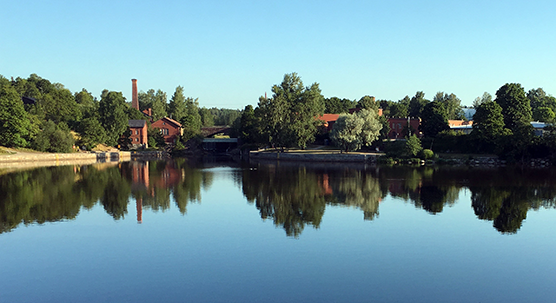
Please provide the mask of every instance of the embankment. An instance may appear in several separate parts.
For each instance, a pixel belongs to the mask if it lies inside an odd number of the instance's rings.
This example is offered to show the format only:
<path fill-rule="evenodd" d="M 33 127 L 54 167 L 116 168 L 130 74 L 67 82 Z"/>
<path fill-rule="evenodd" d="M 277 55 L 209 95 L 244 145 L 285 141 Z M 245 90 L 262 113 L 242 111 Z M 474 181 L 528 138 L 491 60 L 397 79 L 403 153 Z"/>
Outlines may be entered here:
<path fill-rule="evenodd" d="M 70 165 L 82 165 L 109 162 L 116 162 L 131 161 L 131 152 L 118 151 L 120 152 L 108 152 L 86 153 L 20 153 L 0 156 L 0 167 L 28 167 L 47 166 Z"/>
<path fill-rule="evenodd" d="M 382 154 L 374 153 L 349 153 L 327 152 L 280 152 L 258 151 L 252 151 L 248 154 L 251 160 L 270 160 L 293 161 L 316 162 L 348 162 L 371 163 L 375 163 L 377 158 Z"/>

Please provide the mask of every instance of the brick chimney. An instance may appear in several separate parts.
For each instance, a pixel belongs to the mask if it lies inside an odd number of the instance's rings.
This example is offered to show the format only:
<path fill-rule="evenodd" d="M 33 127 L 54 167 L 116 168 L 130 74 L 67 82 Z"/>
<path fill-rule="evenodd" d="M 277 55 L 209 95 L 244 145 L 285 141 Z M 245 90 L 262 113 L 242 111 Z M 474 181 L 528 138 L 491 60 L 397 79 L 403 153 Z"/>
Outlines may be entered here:
<path fill-rule="evenodd" d="M 137 79 L 132 79 L 132 107 L 137 109 L 138 111 L 139 109 L 138 97 L 137 86 Z"/>

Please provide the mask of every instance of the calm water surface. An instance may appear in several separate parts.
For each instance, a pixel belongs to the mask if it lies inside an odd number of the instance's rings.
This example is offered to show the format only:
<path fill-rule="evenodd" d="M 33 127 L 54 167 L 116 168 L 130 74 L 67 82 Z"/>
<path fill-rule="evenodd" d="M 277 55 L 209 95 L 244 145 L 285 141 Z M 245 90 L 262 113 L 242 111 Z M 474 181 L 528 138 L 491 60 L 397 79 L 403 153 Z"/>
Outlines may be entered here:
<path fill-rule="evenodd" d="M 437 168 L 401 168 L 274 163 L 250 165 L 216 161 L 201 163 L 183 159 L 173 161 L 139 162 L 43 168 L 0 174 L 0 302 L 401 302 L 547 302 L 555 299 L 556 245 L 556 170 Z"/>

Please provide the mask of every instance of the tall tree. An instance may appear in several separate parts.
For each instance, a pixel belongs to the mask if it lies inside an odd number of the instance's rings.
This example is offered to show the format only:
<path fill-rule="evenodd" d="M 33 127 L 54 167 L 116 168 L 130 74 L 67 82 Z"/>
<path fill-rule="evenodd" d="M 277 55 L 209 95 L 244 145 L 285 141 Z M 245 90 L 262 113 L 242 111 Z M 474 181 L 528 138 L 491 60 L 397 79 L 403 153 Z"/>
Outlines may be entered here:
<path fill-rule="evenodd" d="M 481 104 L 488 102 L 491 102 L 492 100 L 492 95 L 487 92 L 483 92 L 485 93 L 481 96 L 483 97 L 477 97 L 473 102 L 473 106 L 476 110 Z"/>
<path fill-rule="evenodd" d="M 261 97 L 259 101 L 260 114 L 262 115 L 261 120 L 264 123 L 269 135 L 270 141 L 274 146 L 281 147 L 288 147 L 297 146 L 305 149 L 308 142 L 314 139 L 317 129 L 318 121 L 314 118 L 324 113 L 324 99 L 318 84 L 314 83 L 309 87 L 304 87 L 300 77 L 295 73 L 290 74 L 286 74 L 281 84 L 272 86 L 273 97 L 269 98 L 265 98 Z"/>
<path fill-rule="evenodd" d="M 426 137 L 436 137 L 439 132 L 449 129 L 449 126 L 446 115 L 446 111 L 443 103 L 435 101 L 427 104 L 424 108 L 422 113 L 422 117 L 421 130 Z"/>
<path fill-rule="evenodd" d="M 200 109 L 199 107 L 199 114 L 201 118 L 201 122 L 203 127 L 209 127 L 214 126 L 214 117 L 211 113 L 210 110 L 205 107 L 201 107 Z"/>
<path fill-rule="evenodd" d="M 22 147 L 27 146 L 28 142 L 24 139 L 30 127 L 30 124 L 21 99 L 16 90 L 10 86 L 5 86 L 0 89 L 0 144 L 10 147 Z"/>
<path fill-rule="evenodd" d="M 330 135 L 332 142 L 342 150 L 346 152 L 353 151 L 360 149 L 362 144 L 362 140 L 361 133 L 364 122 L 364 120 L 360 117 L 355 114 L 341 114 L 336 121 L 333 126 Z"/>
<path fill-rule="evenodd" d="M 175 91 L 172 97 L 168 106 L 168 114 L 170 114 L 172 118 L 173 119 L 177 121 L 181 121 L 182 119 L 186 114 L 187 108 L 186 109 L 186 104 L 185 102 L 186 98 L 184 94 L 184 89 L 182 86 L 178 86 Z"/>
<path fill-rule="evenodd" d="M 526 98 L 525 92 L 521 84 L 515 83 L 508 83 L 497 89 L 495 102 L 501 106 L 504 119 L 505 127 L 506 127 L 513 131 L 522 124 L 528 124 L 532 119 L 532 112 L 529 99 Z"/>
<path fill-rule="evenodd" d="M 198 99 L 186 98 L 185 102 L 186 104 L 186 114 L 179 122 L 183 125 L 184 129 L 184 136 L 187 140 L 191 138 L 195 135 L 199 133 L 202 125 L 201 117 L 199 113 L 199 108 Z"/>
<path fill-rule="evenodd" d="M 152 116 L 155 121 L 167 116 L 168 116 L 167 111 L 167 98 L 166 93 L 162 91 L 159 88 L 154 96 L 154 99 L 152 103 Z"/>
<path fill-rule="evenodd" d="M 415 96 L 410 99 L 409 108 L 409 113 L 410 117 L 421 117 L 421 114 L 424 108 L 430 101 L 424 98 L 425 94 L 421 91 L 417 91 L 419 92 L 416 92 Z"/>
<path fill-rule="evenodd" d="M 380 135 L 380 132 L 382 128 L 382 123 L 378 120 L 378 116 L 375 110 L 371 109 L 363 109 L 356 114 L 363 120 L 363 123 L 360 134 L 361 138 L 361 142 L 363 146 L 371 146 L 372 143 L 377 140 Z"/>
<path fill-rule="evenodd" d="M 454 94 L 449 94 L 442 92 L 438 92 L 432 100 L 443 103 L 446 113 L 447 118 L 450 120 L 458 120 L 464 118 L 464 114 L 461 108 L 461 100 Z"/>
<path fill-rule="evenodd" d="M 125 112 L 126 107 L 125 100 L 121 92 L 118 92 L 103 90 L 99 106 L 100 121 L 106 131 L 106 135 L 107 139 L 106 142 L 108 145 L 115 146 L 118 140 L 127 129 L 128 125 L 128 118 Z"/>
<path fill-rule="evenodd" d="M 246 143 L 253 143 L 258 142 L 258 135 L 260 132 L 259 124 L 257 119 L 255 115 L 255 112 L 252 105 L 247 105 L 244 109 L 240 119 L 240 131 L 239 129 L 241 139 Z"/>
<path fill-rule="evenodd" d="M 378 112 L 379 104 L 375 101 L 375 97 L 366 95 L 367 96 L 363 96 L 357 103 L 357 108 L 373 110 L 376 112 Z"/>
<path fill-rule="evenodd" d="M 498 139 L 509 134 L 509 130 L 504 128 L 504 119 L 502 113 L 502 109 L 498 103 L 490 101 L 482 103 L 476 108 L 476 112 L 474 116 L 474 119 L 472 135 L 478 142 L 478 146 L 481 151 L 488 152 L 493 152 L 497 143 Z"/>

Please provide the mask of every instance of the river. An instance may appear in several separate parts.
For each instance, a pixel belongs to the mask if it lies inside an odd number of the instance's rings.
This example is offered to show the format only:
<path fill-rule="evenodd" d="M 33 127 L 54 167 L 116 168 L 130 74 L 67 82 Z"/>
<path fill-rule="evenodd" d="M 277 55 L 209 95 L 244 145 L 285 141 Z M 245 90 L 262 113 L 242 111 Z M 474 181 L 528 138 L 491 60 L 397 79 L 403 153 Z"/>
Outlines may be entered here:
<path fill-rule="evenodd" d="M 48 167 L 0 173 L 0 302 L 381 302 L 551 302 L 556 295 L 553 279 L 556 268 L 556 169 L 437 167 L 377 167 L 358 164 L 240 163 L 224 159 L 204 160 L 177 159 L 169 161 L 151 161 Z"/>

